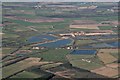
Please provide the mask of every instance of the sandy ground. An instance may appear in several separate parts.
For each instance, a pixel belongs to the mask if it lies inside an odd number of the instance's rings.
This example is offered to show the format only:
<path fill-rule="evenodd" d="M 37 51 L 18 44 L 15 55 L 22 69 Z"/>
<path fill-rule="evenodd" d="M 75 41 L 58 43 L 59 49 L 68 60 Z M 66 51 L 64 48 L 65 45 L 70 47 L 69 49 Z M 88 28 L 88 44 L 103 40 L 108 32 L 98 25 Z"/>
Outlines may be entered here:
<path fill-rule="evenodd" d="M 70 24 L 70 28 L 85 28 L 92 29 L 96 29 L 95 26 L 98 27 L 99 25 L 99 27 L 102 26 L 116 26 L 120 23 L 117 21 L 103 21 L 99 23 L 93 20 L 73 20 L 71 26 Z M 104 23 L 110 23 L 108 24 L 102 24 Z M 87 26 L 88 25 L 90 26 Z M 89 28 L 90 27 L 92 28 Z M 98 29 L 99 28 L 97 28 L 97 29 Z"/>
<path fill-rule="evenodd" d="M 114 57 L 108 53 L 98 53 L 97 55 L 101 61 L 105 64 L 115 62 L 113 61 L 117 61 L 117 58 Z"/>
<path fill-rule="evenodd" d="M 112 63 L 110 64 L 105 65 L 108 67 L 114 68 L 118 68 L 118 64 L 116 63 Z"/>
<path fill-rule="evenodd" d="M 73 28 L 77 28 L 90 29 L 99 29 L 97 24 L 92 24 L 88 25 L 84 24 L 86 25 L 71 25 L 68 27 Z"/>
<path fill-rule="evenodd" d="M 118 53 L 118 49 L 100 49 L 97 54 L 97 55 L 102 62 L 104 62 L 104 64 L 111 63 L 117 60 L 119 60 L 110 54 L 111 53 Z"/>
<path fill-rule="evenodd" d="M 115 21 L 117 20 L 113 21 L 103 21 L 100 23 L 110 23 L 112 25 L 119 25 L 119 21 Z"/>
<path fill-rule="evenodd" d="M 118 53 L 118 49 L 101 49 L 100 48 L 99 53 L 103 52 L 106 53 Z"/>
<path fill-rule="evenodd" d="M 22 53 L 26 54 L 32 52 L 31 50 L 20 50 L 15 53 L 16 54 L 22 54 L 20 53 L 24 54 Z"/>
<path fill-rule="evenodd" d="M 4 26 L 2 25 L 4 24 L 0 24 L 0 27 Z"/>
<path fill-rule="evenodd" d="M 97 24 L 97 22 L 92 20 L 73 20 L 73 24 Z"/>
<path fill-rule="evenodd" d="M 90 71 L 93 72 L 97 74 L 104 75 L 102 76 L 112 77 L 118 75 L 118 70 L 116 69 L 111 68 L 107 67 L 103 67 L 93 70 Z"/>
<path fill-rule="evenodd" d="M 55 74 L 66 78 L 70 78 L 75 75 L 74 72 L 75 71 L 70 70 L 66 70 L 64 71 L 60 71 L 55 73 Z"/>

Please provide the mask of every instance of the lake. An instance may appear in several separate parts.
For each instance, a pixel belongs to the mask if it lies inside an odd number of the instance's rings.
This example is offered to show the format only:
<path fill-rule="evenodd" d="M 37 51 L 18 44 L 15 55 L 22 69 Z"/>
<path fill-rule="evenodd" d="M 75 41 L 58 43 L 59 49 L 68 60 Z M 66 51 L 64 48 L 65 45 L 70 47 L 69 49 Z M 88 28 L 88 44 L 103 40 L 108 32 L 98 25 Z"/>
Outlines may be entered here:
<path fill-rule="evenodd" d="M 28 39 L 28 42 L 32 43 L 45 41 L 46 40 L 54 40 L 58 38 L 53 36 L 47 35 L 37 35 L 39 36 L 34 36 Z"/>
<path fill-rule="evenodd" d="M 54 48 L 63 47 L 68 45 L 72 43 L 74 41 L 71 39 L 62 39 L 64 40 L 60 40 L 53 42 L 43 44 L 39 44 L 35 46 L 40 46 L 50 48 Z"/>
<path fill-rule="evenodd" d="M 106 43 L 101 43 L 97 44 L 92 44 L 91 46 L 94 48 L 104 48 L 109 47 L 107 48 L 112 48 L 113 46 Z"/>
<path fill-rule="evenodd" d="M 102 43 L 92 44 L 79 47 L 81 48 L 115 48 L 120 47 L 120 45 L 118 41 L 113 41 L 115 42 L 108 42 Z"/>
<path fill-rule="evenodd" d="M 96 54 L 97 50 L 74 50 L 70 53 L 73 54 L 79 54 L 88 55 L 92 55 Z"/>
<path fill-rule="evenodd" d="M 110 42 L 106 43 L 114 47 L 120 47 L 120 45 L 118 41 L 114 42 Z"/>

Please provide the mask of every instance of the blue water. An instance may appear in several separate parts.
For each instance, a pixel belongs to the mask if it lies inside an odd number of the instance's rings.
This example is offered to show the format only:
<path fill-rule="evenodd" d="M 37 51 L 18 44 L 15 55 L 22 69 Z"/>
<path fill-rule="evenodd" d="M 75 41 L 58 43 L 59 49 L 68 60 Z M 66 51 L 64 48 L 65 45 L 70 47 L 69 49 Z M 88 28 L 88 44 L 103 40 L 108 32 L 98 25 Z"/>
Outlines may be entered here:
<path fill-rule="evenodd" d="M 120 45 L 118 41 L 114 42 L 110 42 L 106 43 L 114 47 L 120 47 Z"/>
<path fill-rule="evenodd" d="M 93 44 L 92 47 L 95 48 L 104 48 L 109 47 L 113 47 L 113 46 L 105 43 L 101 43 L 99 44 Z"/>
<path fill-rule="evenodd" d="M 96 54 L 97 51 L 95 50 L 74 50 L 70 53 L 73 54 L 82 54 L 87 55 L 85 54 L 90 55 Z"/>
<path fill-rule="evenodd" d="M 28 42 L 32 43 L 37 42 L 41 42 L 47 40 L 54 40 L 58 38 L 53 36 L 47 35 L 40 35 L 38 36 L 34 36 L 28 39 Z"/>
<path fill-rule="evenodd" d="M 114 48 L 114 46 L 106 43 L 101 43 L 99 44 L 93 44 L 80 47 L 82 48 Z"/>
<path fill-rule="evenodd" d="M 118 35 L 104 35 L 101 37 L 106 38 L 118 38 Z"/>
<path fill-rule="evenodd" d="M 52 42 L 43 44 L 39 44 L 36 46 L 40 46 L 50 48 L 54 48 L 63 47 L 71 43 L 73 40 L 69 39 L 65 39 L 63 40 L 59 40 L 55 42 Z"/>
<path fill-rule="evenodd" d="M 97 44 L 93 44 L 84 46 L 81 46 L 81 48 L 115 48 L 120 47 L 120 45 L 118 41 L 114 42 L 110 42 Z"/>
<path fill-rule="evenodd" d="M 94 48 L 90 45 L 85 45 L 87 46 L 82 46 L 79 48 Z"/>

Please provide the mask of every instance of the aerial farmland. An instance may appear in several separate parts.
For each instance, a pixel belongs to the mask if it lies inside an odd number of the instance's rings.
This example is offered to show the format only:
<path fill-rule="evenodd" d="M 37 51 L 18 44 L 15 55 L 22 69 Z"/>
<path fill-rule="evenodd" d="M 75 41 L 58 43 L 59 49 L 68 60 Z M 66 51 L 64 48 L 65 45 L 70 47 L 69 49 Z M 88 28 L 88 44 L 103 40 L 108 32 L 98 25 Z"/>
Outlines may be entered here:
<path fill-rule="evenodd" d="M 117 2 L 105 2 L 107 3 L 99 2 L 10 2 L 4 2 L 2 5 L 2 13 L 3 11 L 2 20 L 2 24 L 0 24 L 2 31 L 0 35 L 2 35 L 2 61 L 1 59 L 2 65 L 2 78 L 6 80 L 9 79 L 14 79 L 18 78 L 21 79 L 26 78 L 50 80 L 59 79 L 66 79 L 70 80 L 72 79 L 93 78 L 97 79 L 98 78 L 118 78 L 119 74 L 118 69 L 120 65 L 119 62 L 119 40 L 118 31 L 119 27 L 118 14 L 119 8 Z"/>

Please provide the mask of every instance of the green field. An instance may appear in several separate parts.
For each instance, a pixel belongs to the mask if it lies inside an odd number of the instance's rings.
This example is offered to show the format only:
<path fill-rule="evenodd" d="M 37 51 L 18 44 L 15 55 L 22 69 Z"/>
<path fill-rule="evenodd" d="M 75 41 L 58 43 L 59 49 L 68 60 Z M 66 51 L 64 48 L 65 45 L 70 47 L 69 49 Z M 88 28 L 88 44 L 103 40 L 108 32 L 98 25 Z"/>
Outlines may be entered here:
<path fill-rule="evenodd" d="M 40 74 L 36 74 L 31 72 L 24 71 L 20 73 L 17 74 L 17 75 L 10 77 L 13 78 L 38 78 L 42 76 Z"/>
<path fill-rule="evenodd" d="M 110 30 L 114 27 L 112 26 L 99 26 L 99 29 L 102 30 Z"/>
<path fill-rule="evenodd" d="M 6 34 L 6 33 L 2 35 L 4 39 L 5 38 L 16 38 L 20 36 L 16 34 Z"/>
<path fill-rule="evenodd" d="M 3 70 L 2 75 L 3 73 L 3 78 L 9 77 L 10 76 L 21 71 L 26 69 L 34 65 L 32 62 L 35 60 L 31 61 L 32 60 L 22 60 L 22 61 L 12 64 L 8 66 L 3 67 L 2 72 Z"/>
<path fill-rule="evenodd" d="M 70 51 L 65 49 L 51 49 L 45 52 L 40 53 L 32 55 L 31 57 L 39 57 L 43 58 L 44 61 L 53 61 L 57 62 L 60 61 L 64 62 L 67 61 L 66 56 L 66 55 L 70 53 Z"/>
<path fill-rule="evenodd" d="M 93 40 L 77 40 L 76 43 L 76 45 L 80 45 L 92 43 L 97 41 Z"/>
<path fill-rule="evenodd" d="M 18 48 L 11 48 L 3 47 L 2 50 L 2 54 L 4 55 L 9 54 L 17 49 Z"/>
<path fill-rule="evenodd" d="M 99 60 L 97 56 L 93 55 L 86 55 L 88 56 L 84 55 L 68 55 L 67 58 L 68 60 L 72 65 L 73 66 L 75 67 L 84 69 L 89 70 L 101 67 L 103 66 L 102 62 Z M 90 61 L 90 62 L 89 63 L 89 61 Z"/>
<path fill-rule="evenodd" d="M 54 63 L 50 64 L 42 65 L 40 68 L 44 70 L 44 69 L 48 69 L 56 67 L 60 65 L 59 63 Z"/>

